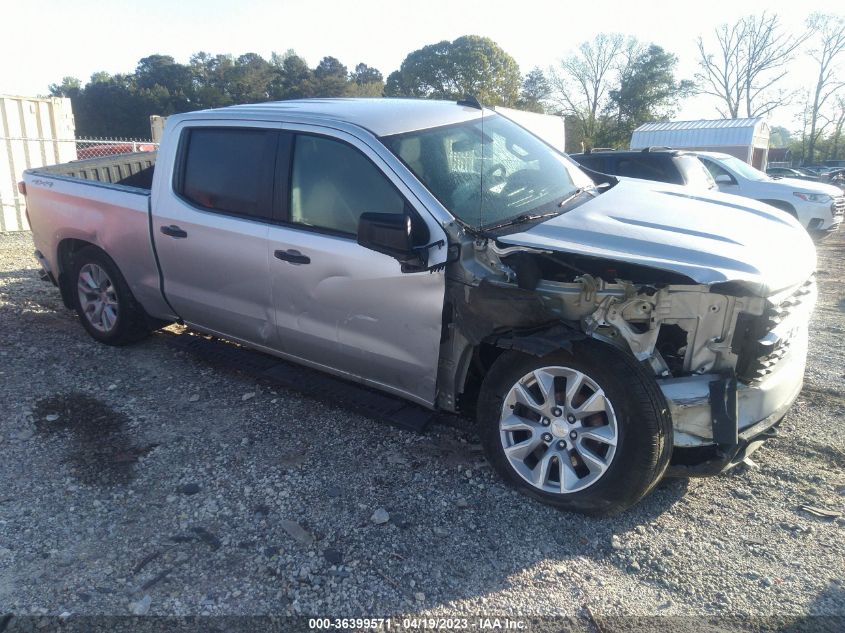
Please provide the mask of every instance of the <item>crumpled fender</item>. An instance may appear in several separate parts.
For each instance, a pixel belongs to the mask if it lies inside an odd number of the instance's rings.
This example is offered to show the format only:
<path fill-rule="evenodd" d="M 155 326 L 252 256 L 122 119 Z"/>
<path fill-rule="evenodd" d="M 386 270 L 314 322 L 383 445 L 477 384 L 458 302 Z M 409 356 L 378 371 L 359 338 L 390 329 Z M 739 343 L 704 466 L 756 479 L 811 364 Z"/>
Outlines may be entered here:
<path fill-rule="evenodd" d="M 581 340 L 588 338 L 583 332 L 565 323 L 559 323 L 542 330 L 529 333 L 522 333 L 513 331 L 495 338 L 493 344 L 501 349 L 519 351 L 534 356 L 541 357 L 562 349 L 572 351 L 572 341 Z"/>

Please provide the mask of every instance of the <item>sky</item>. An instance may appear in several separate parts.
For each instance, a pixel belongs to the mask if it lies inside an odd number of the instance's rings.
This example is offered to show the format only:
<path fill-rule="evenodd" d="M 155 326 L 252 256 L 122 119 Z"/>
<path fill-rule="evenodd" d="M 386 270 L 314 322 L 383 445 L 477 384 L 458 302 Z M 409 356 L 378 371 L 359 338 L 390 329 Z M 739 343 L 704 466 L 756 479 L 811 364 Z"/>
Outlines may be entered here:
<path fill-rule="evenodd" d="M 540 0 L 467 0 L 428 0 L 411 2 L 375 0 L 134 0 L 43 0 L 39 2 L 0 0 L 0 12 L 6 25 L 0 38 L 0 94 L 34 96 L 48 94 L 48 85 L 71 75 L 86 81 L 94 72 L 125 73 L 133 70 L 139 59 L 154 53 L 167 54 L 184 63 L 197 51 L 240 54 L 252 51 L 268 58 L 273 51 L 296 50 L 313 68 L 323 56 L 335 56 L 350 68 L 361 61 L 377 68 L 386 76 L 400 65 L 406 54 L 427 44 L 471 34 L 490 37 L 516 60 L 524 74 L 536 66 L 546 70 L 579 44 L 600 32 L 620 32 L 661 46 L 679 57 L 678 78 L 692 78 L 697 69 L 696 37 L 711 35 L 716 26 L 764 10 L 778 13 L 787 28 L 799 32 L 809 12 L 844 13 L 842 0 L 709 0 L 704 3 L 678 1 L 604 0 L 600 3 Z M 676 119 L 719 118 L 712 99 L 697 96 L 685 102 Z M 799 59 L 791 69 L 784 87 L 800 90 L 813 82 L 812 60 Z M 782 108 L 771 115 L 769 123 L 795 129 L 796 108 Z"/>

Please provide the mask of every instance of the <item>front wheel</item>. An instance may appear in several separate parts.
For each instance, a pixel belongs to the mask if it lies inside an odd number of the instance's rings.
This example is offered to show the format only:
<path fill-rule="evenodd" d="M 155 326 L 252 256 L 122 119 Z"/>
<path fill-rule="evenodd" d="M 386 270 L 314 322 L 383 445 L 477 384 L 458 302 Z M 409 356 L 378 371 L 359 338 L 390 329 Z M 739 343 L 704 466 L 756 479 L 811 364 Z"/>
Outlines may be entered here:
<path fill-rule="evenodd" d="M 662 477 L 669 462 L 672 446 L 672 427 L 665 399 L 653 378 L 631 357 L 607 345 L 592 340 L 573 344 L 573 353 L 561 350 L 540 358 L 516 352 L 506 352 L 496 360 L 482 384 L 478 410 L 479 431 L 489 462 L 506 481 L 521 491 L 550 505 L 591 514 L 612 515 L 633 505 L 649 492 Z"/>

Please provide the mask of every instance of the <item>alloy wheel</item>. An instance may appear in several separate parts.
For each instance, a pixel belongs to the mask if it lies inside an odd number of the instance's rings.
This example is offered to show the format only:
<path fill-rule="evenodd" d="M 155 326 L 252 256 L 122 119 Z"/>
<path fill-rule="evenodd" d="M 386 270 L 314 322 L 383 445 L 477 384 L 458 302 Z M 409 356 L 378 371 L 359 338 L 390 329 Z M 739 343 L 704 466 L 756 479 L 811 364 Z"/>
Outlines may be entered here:
<path fill-rule="evenodd" d="M 107 333 L 113 330 L 117 322 L 119 310 L 118 300 L 113 282 L 104 269 L 95 263 L 87 263 L 80 268 L 77 285 L 80 304 L 83 314 L 93 328 L 101 332 Z"/>
<path fill-rule="evenodd" d="M 511 467 L 527 482 L 544 493 L 570 494 L 584 489 L 596 483 L 607 471 L 614 457 L 619 436 L 617 420 L 611 403 L 600 386 L 583 372 L 568 367 L 552 366 L 537 369 L 525 375 L 511 387 L 504 401 L 499 425 L 500 437 L 505 455 Z"/>

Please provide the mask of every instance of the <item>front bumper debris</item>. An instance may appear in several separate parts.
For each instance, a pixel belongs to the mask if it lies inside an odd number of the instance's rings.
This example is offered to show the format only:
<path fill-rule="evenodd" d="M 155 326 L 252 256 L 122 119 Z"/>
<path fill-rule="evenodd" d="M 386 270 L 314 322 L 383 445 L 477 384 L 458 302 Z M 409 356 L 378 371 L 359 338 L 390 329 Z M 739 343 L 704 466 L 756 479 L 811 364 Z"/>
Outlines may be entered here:
<path fill-rule="evenodd" d="M 715 475 L 727 471 L 741 463 L 762 445 L 765 441 L 778 435 L 778 427 L 785 414 L 778 411 L 739 434 L 735 444 L 711 444 L 705 451 L 689 452 L 683 460 L 673 460 L 667 471 L 666 476 L 673 477 L 702 477 Z M 689 450 L 681 448 L 677 452 L 683 454 Z M 699 459 L 689 459 L 689 455 L 697 455 Z"/>
<path fill-rule="evenodd" d="M 750 383 L 739 382 L 732 376 L 710 374 L 658 380 L 672 414 L 676 454 L 687 456 L 683 464 L 675 463 L 669 474 L 692 476 L 712 475 L 730 468 L 741 462 L 765 440 L 774 435 L 776 427 L 801 391 L 807 354 L 807 332 L 805 326 L 801 332 L 792 337 L 788 351 L 763 379 Z"/>

